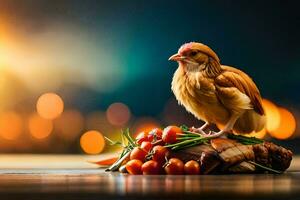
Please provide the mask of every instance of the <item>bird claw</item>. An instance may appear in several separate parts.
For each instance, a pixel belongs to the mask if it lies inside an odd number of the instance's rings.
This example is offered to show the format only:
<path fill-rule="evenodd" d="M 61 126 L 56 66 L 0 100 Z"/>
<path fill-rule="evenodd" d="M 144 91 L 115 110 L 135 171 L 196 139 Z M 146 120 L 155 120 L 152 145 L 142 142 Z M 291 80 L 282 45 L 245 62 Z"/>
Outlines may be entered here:
<path fill-rule="evenodd" d="M 199 128 L 191 127 L 190 131 L 191 130 L 193 132 L 198 134 L 204 138 L 216 138 L 221 137 L 228 131 L 222 130 L 218 132 L 212 131 L 211 130 L 207 133 L 204 131 L 202 127 Z"/>
<path fill-rule="evenodd" d="M 215 138 L 222 137 L 225 133 L 227 131 L 222 130 L 218 132 L 213 131 L 209 131 L 209 132 L 206 137 L 207 138 Z"/>
<path fill-rule="evenodd" d="M 202 136 L 203 135 L 207 135 L 207 133 L 205 133 L 201 128 L 197 128 L 193 127 L 192 126 L 191 131 L 198 134 Z"/>

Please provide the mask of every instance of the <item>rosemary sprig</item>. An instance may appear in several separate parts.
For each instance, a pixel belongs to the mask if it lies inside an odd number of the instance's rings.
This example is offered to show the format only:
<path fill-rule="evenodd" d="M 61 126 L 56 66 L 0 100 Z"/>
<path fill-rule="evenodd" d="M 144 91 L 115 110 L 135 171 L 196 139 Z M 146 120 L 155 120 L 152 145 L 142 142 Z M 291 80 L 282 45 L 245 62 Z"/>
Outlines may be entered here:
<path fill-rule="evenodd" d="M 245 136 L 232 134 L 228 134 L 227 136 L 229 139 L 233 139 L 236 140 L 241 143 L 247 145 L 260 144 L 264 142 L 264 141 L 255 137 L 247 137 Z"/>
<path fill-rule="evenodd" d="M 134 139 L 130 136 L 130 132 L 128 128 L 124 131 L 122 129 L 122 136 L 123 134 L 128 141 L 130 145 L 135 146 L 136 146 Z"/>
<path fill-rule="evenodd" d="M 122 142 L 118 141 L 114 141 L 105 136 L 104 137 L 105 139 L 110 142 L 110 145 L 118 145 L 124 147 L 125 147 Z"/>
<path fill-rule="evenodd" d="M 110 139 L 106 137 L 105 138 L 113 145 L 119 145 L 121 144 L 124 148 L 122 152 L 119 157 L 119 159 L 107 169 L 105 170 L 108 171 L 114 171 L 118 170 L 121 165 L 122 165 L 123 161 L 127 159 L 130 155 L 130 154 L 134 147 L 138 146 L 137 145 L 135 142 L 135 140 L 131 137 L 129 129 L 126 129 L 124 132 L 122 129 L 122 143 L 120 142 L 115 142 Z M 128 144 L 129 145 L 125 146 L 125 141 L 123 140 L 127 140 Z"/>
<path fill-rule="evenodd" d="M 193 137 L 189 139 L 184 139 L 181 141 L 177 143 L 165 145 L 165 147 L 170 148 L 173 150 L 178 150 L 194 146 L 200 144 L 204 143 L 208 141 L 208 139 L 204 138 L 199 135 L 198 136 L 197 138 Z"/>
<path fill-rule="evenodd" d="M 188 143 L 184 145 L 175 146 L 171 148 L 171 149 L 176 151 L 187 148 L 201 144 L 205 143 L 207 140 L 203 139 L 204 140 L 195 141 Z"/>

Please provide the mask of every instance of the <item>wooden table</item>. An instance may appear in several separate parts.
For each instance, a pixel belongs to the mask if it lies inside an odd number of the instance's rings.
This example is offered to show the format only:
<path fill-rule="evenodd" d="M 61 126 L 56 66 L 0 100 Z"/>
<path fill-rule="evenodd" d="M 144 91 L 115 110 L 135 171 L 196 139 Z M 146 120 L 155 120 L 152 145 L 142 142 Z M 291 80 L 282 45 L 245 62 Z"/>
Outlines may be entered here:
<path fill-rule="evenodd" d="M 297 169 L 300 169 L 300 157 L 296 157 L 293 161 L 292 165 L 288 172 L 282 175 L 270 175 L 266 174 L 256 175 L 225 175 L 179 176 L 166 176 L 162 175 L 152 176 L 139 176 L 125 175 L 117 173 L 107 173 L 86 161 L 93 160 L 100 157 L 92 157 L 75 155 L 0 155 L 0 199 L 29 199 L 31 200 L 38 199 L 133 199 L 218 199 L 291 199 L 300 198 L 300 174 Z"/>

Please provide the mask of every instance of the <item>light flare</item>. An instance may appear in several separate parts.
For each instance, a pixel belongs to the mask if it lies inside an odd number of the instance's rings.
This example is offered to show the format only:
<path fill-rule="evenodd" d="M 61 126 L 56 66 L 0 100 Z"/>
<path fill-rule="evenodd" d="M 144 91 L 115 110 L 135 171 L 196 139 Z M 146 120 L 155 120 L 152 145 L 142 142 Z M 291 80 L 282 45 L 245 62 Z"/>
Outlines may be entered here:
<path fill-rule="evenodd" d="M 274 130 L 269 132 L 272 137 L 283 140 L 283 139 L 287 139 L 291 137 L 295 131 L 296 129 L 296 122 L 295 118 L 291 112 L 284 108 L 280 107 L 279 109 L 280 117 L 280 123 L 278 127 Z"/>
<path fill-rule="evenodd" d="M 46 93 L 42 95 L 41 95 L 38 100 L 36 106 L 38 114 L 42 117 L 46 119 L 54 119 L 61 115 L 61 112 L 62 114 L 64 108 L 64 104 L 62 98 L 58 95 L 54 93 Z"/>
<path fill-rule="evenodd" d="M 98 154 L 102 152 L 105 146 L 105 141 L 103 135 L 98 131 L 92 130 L 83 134 L 80 139 L 80 145 L 83 151 L 88 154 Z"/>
<path fill-rule="evenodd" d="M 277 129 L 277 128 L 280 124 L 280 114 L 278 109 L 276 105 L 270 101 L 266 99 L 263 99 L 262 102 L 263 107 L 265 111 L 266 117 L 266 128 L 268 132 L 272 132 Z"/>
<path fill-rule="evenodd" d="M 48 137 L 51 133 L 53 129 L 53 125 L 52 121 L 44 118 L 35 113 L 36 114 L 33 114 L 29 117 L 28 124 L 29 131 L 32 136 L 37 139 L 44 139 Z"/>
<path fill-rule="evenodd" d="M 17 113 L 13 111 L 8 111 L 0 114 L 0 136 L 5 139 L 10 140 L 14 140 L 18 138 L 23 131 L 24 125 L 24 123 L 22 117 Z"/>
<path fill-rule="evenodd" d="M 112 125 L 119 126 L 124 126 L 129 121 L 130 117 L 130 112 L 129 107 L 122 103 L 112 103 L 108 108 L 106 112 L 107 119 Z"/>

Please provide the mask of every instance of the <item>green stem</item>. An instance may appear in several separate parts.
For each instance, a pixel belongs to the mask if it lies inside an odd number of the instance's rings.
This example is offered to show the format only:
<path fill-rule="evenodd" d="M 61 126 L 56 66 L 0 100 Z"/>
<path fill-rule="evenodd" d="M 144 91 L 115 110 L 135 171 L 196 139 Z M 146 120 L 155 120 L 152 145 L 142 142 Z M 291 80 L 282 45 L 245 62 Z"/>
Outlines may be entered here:
<path fill-rule="evenodd" d="M 249 145 L 252 144 L 260 144 L 264 142 L 263 140 L 253 137 L 248 137 L 239 135 L 229 134 L 228 133 L 228 138 L 236 140 L 243 144 Z"/>
<path fill-rule="evenodd" d="M 173 150 L 179 150 L 194 146 L 200 144 L 204 142 L 205 141 L 195 141 L 197 142 L 192 142 L 189 144 L 184 145 L 180 146 L 176 146 L 171 149 Z"/>
<path fill-rule="evenodd" d="M 193 141 L 199 141 L 200 139 L 200 141 L 204 139 L 205 138 L 200 137 L 198 138 L 192 139 L 183 141 L 178 143 L 168 145 L 164 146 L 170 148 L 171 147 L 178 146 L 189 143 Z"/>
<path fill-rule="evenodd" d="M 181 141 L 190 140 L 191 139 L 195 139 L 195 137 L 178 137 L 180 138 L 176 138 L 176 140 Z"/>
<path fill-rule="evenodd" d="M 124 146 L 121 142 L 117 141 L 114 141 L 105 136 L 104 137 L 105 139 L 110 142 L 110 145 L 118 145 L 124 147 Z"/>
<path fill-rule="evenodd" d="M 271 172 L 278 174 L 282 174 L 284 172 L 276 170 L 262 165 L 257 163 L 253 161 L 248 161 L 248 163 L 250 163 L 256 166 Z"/>
<path fill-rule="evenodd" d="M 136 146 L 134 141 L 130 135 L 129 130 L 129 129 L 124 130 L 126 131 L 122 131 L 122 133 L 126 138 L 128 141 L 132 146 Z"/>
<path fill-rule="evenodd" d="M 126 158 L 130 156 L 131 150 L 130 150 L 127 152 L 119 159 L 107 169 L 105 170 L 108 171 L 114 171 L 118 170 L 121 165 Z"/>

